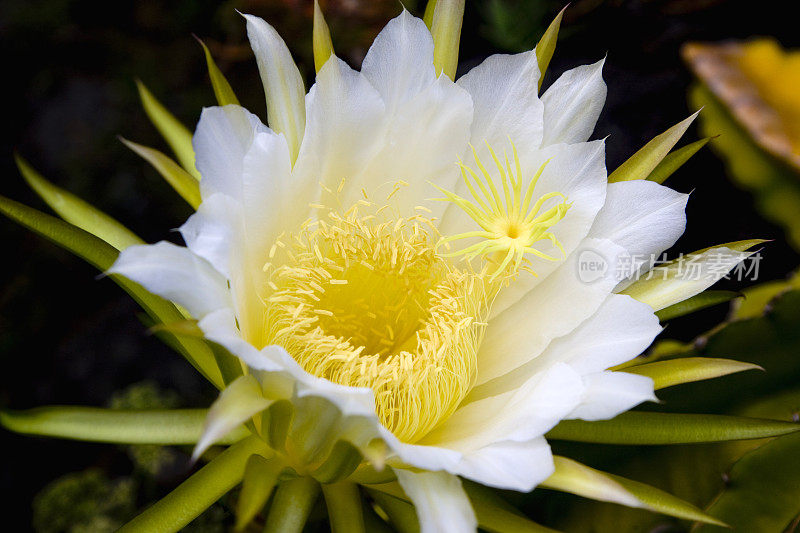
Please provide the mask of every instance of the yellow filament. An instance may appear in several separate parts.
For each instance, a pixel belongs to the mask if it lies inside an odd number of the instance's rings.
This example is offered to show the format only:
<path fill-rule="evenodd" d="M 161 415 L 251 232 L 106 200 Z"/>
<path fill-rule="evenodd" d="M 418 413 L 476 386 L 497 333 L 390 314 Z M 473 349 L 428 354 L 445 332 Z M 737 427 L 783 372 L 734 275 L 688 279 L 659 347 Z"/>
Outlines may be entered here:
<path fill-rule="evenodd" d="M 452 414 L 474 384 L 477 370 L 476 357 L 493 288 L 486 273 L 455 267 L 437 252 L 431 221 L 419 215 L 380 222 L 376 216 L 359 214 L 363 202 L 342 215 L 332 211 L 284 243 L 290 260 L 276 268 L 267 263 L 272 294 L 267 298 L 267 342 L 283 346 L 307 372 L 339 384 L 356 387 L 369 387 L 374 391 L 377 414 L 382 423 L 404 442 L 415 442 Z"/>
<path fill-rule="evenodd" d="M 495 165 L 502 188 L 502 196 L 495 183 L 496 179 L 480 159 L 474 147 L 472 151 L 477 171 L 462 162 L 458 163 L 464 183 L 472 199 L 467 199 L 452 192 L 439 188 L 445 195 L 444 199 L 458 206 L 480 226 L 481 230 L 467 232 L 446 237 L 440 240 L 440 245 L 447 245 L 451 242 L 466 239 L 480 239 L 475 243 L 448 255 L 454 256 L 463 255 L 468 261 L 480 256 L 496 264 L 491 280 L 507 273 L 515 273 L 522 269 L 535 273 L 530 267 L 526 254 L 552 261 L 559 259 L 544 253 L 536 247 L 537 243 L 548 241 L 565 255 L 563 246 L 549 229 L 564 218 L 572 204 L 567 202 L 566 196 L 559 192 L 552 192 L 542 195 L 533 203 L 534 189 L 547 164 L 543 163 L 525 187 L 522 167 L 516 148 L 512 142 L 513 166 L 506 153 L 504 163 L 487 142 L 487 147 Z"/>

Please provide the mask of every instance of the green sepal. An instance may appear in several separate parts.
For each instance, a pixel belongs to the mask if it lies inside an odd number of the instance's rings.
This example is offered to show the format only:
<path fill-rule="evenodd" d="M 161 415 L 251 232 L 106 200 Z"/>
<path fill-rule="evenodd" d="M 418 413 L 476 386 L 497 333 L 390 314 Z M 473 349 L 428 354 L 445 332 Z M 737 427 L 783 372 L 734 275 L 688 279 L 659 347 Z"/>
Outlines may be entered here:
<path fill-rule="evenodd" d="M 323 14 L 319 6 L 318 0 L 314 0 L 314 7 L 312 41 L 315 69 L 318 73 L 334 52 L 329 28 L 326 22 Z"/>
<path fill-rule="evenodd" d="M 199 180 L 200 175 L 195 166 L 195 155 L 192 143 L 192 133 L 173 115 L 160 103 L 140 80 L 136 80 L 136 84 L 143 107 L 148 117 L 172 149 L 180 164 L 186 171 Z"/>
<path fill-rule="evenodd" d="M 240 105 L 239 101 L 229 83 L 216 64 L 210 51 L 200 37 L 194 36 L 203 49 L 209 76 L 217 101 L 220 106 L 231 105 Z"/>
<path fill-rule="evenodd" d="M 124 138 L 120 137 L 120 139 L 124 144 L 138 155 L 147 161 L 167 182 L 192 208 L 196 210 L 202 201 L 200 191 L 199 184 L 196 178 L 190 174 L 168 156 L 157 150 L 146 146 L 135 143 Z"/>
<path fill-rule="evenodd" d="M 110 268 L 120 253 L 109 244 L 88 232 L 59 219 L 4 197 L 0 196 L 0 212 L 16 222 L 56 244 L 70 251 L 103 272 Z M 183 316 L 174 304 L 145 290 L 142 286 L 118 275 L 111 275 L 110 277 L 138 303 L 150 317 L 159 322 L 167 323 L 185 320 Z M 184 339 L 175 337 L 181 348 L 180 352 L 202 374 L 218 388 L 222 388 L 224 384 L 211 352 L 207 346 L 199 339 Z"/>
<path fill-rule="evenodd" d="M 12 431 L 23 434 L 85 441 L 124 444 L 184 445 L 194 445 L 201 437 L 208 409 L 152 410 L 133 411 L 75 406 L 45 406 L 22 411 L 0 410 L 0 425 Z M 228 444 L 239 441 L 249 433 L 242 427 L 224 437 L 220 442 Z"/>
<path fill-rule="evenodd" d="M 241 531 L 250 523 L 266 504 L 278 481 L 279 475 L 285 465 L 274 457 L 268 459 L 262 455 L 254 454 L 247 461 L 245 468 L 241 491 L 236 506 L 236 530 Z"/>
<path fill-rule="evenodd" d="M 64 220 L 98 237 L 118 250 L 122 250 L 132 245 L 145 243 L 137 235 L 113 218 L 80 198 L 48 181 L 34 169 L 19 155 L 15 153 L 15 160 L 18 168 L 28 185 Z"/>
<path fill-rule="evenodd" d="M 647 363 L 626 368 L 625 372 L 646 376 L 652 378 L 656 390 L 680 384 L 711 379 L 749 370 L 764 370 L 759 365 L 728 359 L 693 357 Z"/>
<path fill-rule="evenodd" d="M 661 184 L 668 178 L 709 142 L 713 138 L 707 137 L 691 143 L 676 150 L 668 154 L 664 158 L 645 179 Z"/>
<path fill-rule="evenodd" d="M 660 310 L 655 313 L 661 322 L 663 322 L 699 311 L 703 309 L 727 302 L 742 296 L 742 293 L 732 291 L 718 290 L 707 290 L 685 300 L 672 305 Z"/>
<path fill-rule="evenodd" d="M 772 437 L 800 431 L 800 424 L 774 420 L 722 415 L 682 414 L 631 411 L 623 413 L 612 419 L 599 421 L 563 420 L 545 436 L 550 439 L 609 444 L 636 445 L 650 445 L 704 443 Z"/>
<path fill-rule="evenodd" d="M 494 490 L 471 481 L 462 479 L 462 485 L 469 498 L 481 529 L 493 533 L 558 533 L 557 531 L 534 522 L 523 515 L 509 503 L 502 499 Z"/>
<path fill-rule="evenodd" d="M 555 52 L 559 30 L 565 8 L 561 10 L 548 27 L 542 36 L 535 49 L 537 57 L 539 72 L 538 88 L 540 91 L 548 66 Z"/>
<path fill-rule="evenodd" d="M 608 177 L 609 183 L 647 178 L 663 160 L 689 127 L 699 112 L 697 112 L 655 137 L 623 163 L 613 172 Z"/>
<path fill-rule="evenodd" d="M 356 470 L 363 460 L 363 457 L 359 450 L 352 444 L 344 440 L 339 440 L 334 445 L 326 460 L 311 474 L 315 479 L 321 483 L 337 483 L 347 478 Z"/>
<path fill-rule="evenodd" d="M 258 437 L 251 436 L 228 448 L 162 499 L 158 501 L 120 529 L 119 533 L 149 533 L 165 531 L 178 531 L 185 526 L 243 480 L 246 463 L 252 454 L 269 453 L 264 444 Z"/>
<path fill-rule="evenodd" d="M 684 519 L 720 525 L 725 524 L 706 514 L 695 506 L 673 495 L 652 486 L 618 476 L 599 471 L 567 458 L 554 455 L 555 473 L 540 485 L 545 488 L 566 492 L 596 500 L 616 503 L 633 507 L 643 507 L 652 511 Z"/>
<path fill-rule="evenodd" d="M 350 482 L 341 482 L 332 484 L 323 484 L 322 489 L 328 511 L 331 533 L 366 533 L 361 494 L 357 485 Z"/>
<path fill-rule="evenodd" d="M 307 477 L 298 477 L 280 483 L 271 504 L 264 533 L 301 533 L 309 516 L 320 490 L 320 486 L 314 479 Z"/>
<path fill-rule="evenodd" d="M 430 28 L 434 44 L 434 55 L 433 59 L 436 75 L 443 73 L 454 81 L 458 63 L 460 38 L 463 20 L 465 0 L 437 0 L 431 21 Z"/>

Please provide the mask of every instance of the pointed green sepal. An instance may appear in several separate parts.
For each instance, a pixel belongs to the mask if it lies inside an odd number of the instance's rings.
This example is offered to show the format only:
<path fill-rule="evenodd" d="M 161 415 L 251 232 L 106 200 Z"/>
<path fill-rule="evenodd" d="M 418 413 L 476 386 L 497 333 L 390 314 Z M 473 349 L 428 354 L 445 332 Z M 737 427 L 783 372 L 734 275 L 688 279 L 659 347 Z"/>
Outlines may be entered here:
<path fill-rule="evenodd" d="M 656 312 L 656 316 L 663 322 L 699 311 L 703 309 L 727 302 L 742 296 L 742 294 L 734 291 L 716 290 L 707 290 L 680 302 L 660 310 Z"/>
<path fill-rule="evenodd" d="M 184 125 L 161 104 L 140 80 L 136 80 L 137 87 L 142 104 L 145 111 L 151 121 L 174 152 L 181 166 L 199 181 L 200 175 L 195 166 L 195 156 L 192 144 L 192 133 Z"/>
<path fill-rule="evenodd" d="M 608 176 L 609 183 L 647 178 L 663 160 L 683 135 L 699 113 L 698 111 L 654 138 L 622 164 Z"/>
<path fill-rule="evenodd" d="M 123 444 L 182 445 L 196 444 L 200 438 L 208 409 L 154 410 L 132 411 L 74 406 L 46 406 L 22 411 L 0 410 L 0 425 L 12 431 L 23 434 L 77 440 Z M 249 433 L 243 428 L 239 428 L 225 437 L 221 442 L 228 444 L 239 441 Z"/>
<path fill-rule="evenodd" d="M 694 142 L 680 148 L 668 154 L 664 158 L 645 179 L 661 184 L 684 164 L 711 140 L 711 136 Z"/>
<path fill-rule="evenodd" d="M 217 101 L 220 106 L 231 105 L 240 105 L 239 101 L 229 83 L 216 64 L 210 51 L 206 45 L 199 37 L 194 36 L 203 49 L 206 61 L 209 76 Z"/>
<path fill-rule="evenodd" d="M 317 0 L 314 0 L 313 34 L 312 38 L 315 69 L 318 73 L 323 66 L 334 53 L 330 31 Z"/>
<path fill-rule="evenodd" d="M 15 161 L 22 175 L 29 186 L 62 218 L 71 224 L 84 230 L 98 237 L 118 250 L 122 250 L 132 245 L 145 243 L 139 237 L 116 220 L 80 198 L 48 181 L 35 170 L 20 156 L 15 153 Z"/>
<path fill-rule="evenodd" d="M 247 460 L 240 494 L 236 506 L 236 531 L 242 531 L 265 506 L 277 483 L 279 476 L 285 465 L 274 457 L 268 459 L 261 455 L 254 454 Z"/>
<path fill-rule="evenodd" d="M 442 73 L 454 80 L 457 68 L 460 40 L 464 11 L 464 0 L 438 0 L 435 5 L 430 27 L 434 43 L 434 64 L 437 76 Z"/>
<path fill-rule="evenodd" d="M 362 506 L 362 499 L 357 485 L 350 482 L 341 482 L 332 484 L 323 484 L 322 489 L 328 511 L 330 526 L 332 533 L 365 533 L 366 531 Z"/>
<path fill-rule="evenodd" d="M 120 137 L 120 140 L 129 148 L 149 163 L 186 202 L 195 210 L 199 207 L 201 200 L 199 185 L 197 179 L 187 172 L 179 165 L 165 154 L 155 149 L 141 145 Z"/>
<path fill-rule="evenodd" d="M 538 87 L 540 91 L 549 64 L 554 54 L 557 42 L 558 35 L 565 7 L 561 10 L 548 27 L 535 48 L 539 71 Z"/>
<path fill-rule="evenodd" d="M 426 5 L 426 7 L 423 16 L 423 20 L 429 30 L 432 28 L 433 18 L 437 2 L 437 0 L 429 0 Z"/>
<path fill-rule="evenodd" d="M 313 506 L 319 494 L 320 486 L 315 480 L 309 477 L 299 477 L 281 482 L 272 501 L 265 528 L 263 533 L 301 533 L 307 521 Z"/>
<path fill-rule="evenodd" d="M 689 357 L 648 363 L 630 367 L 624 371 L 649 377 L 654 380 L 654 386 L 656 390 L 681 384 L 716 378 L 735 373 L 751 370 L 763 370 L 763 368 L 757 365 L 734 360 L 713 358 Z"/>
<path fill-rule="evenodd" d="M 764 438 L 788 434 L 800 430 L 800 424 L 782 421 L 722 415 L 682 414 L 631 411 L 623 413 L 612 419 L 599 421 L 565 420 L 560 423 L 546 435 L 550 439 L 609 444 L 636 445 L 650 445 L 703 443 Z"/>

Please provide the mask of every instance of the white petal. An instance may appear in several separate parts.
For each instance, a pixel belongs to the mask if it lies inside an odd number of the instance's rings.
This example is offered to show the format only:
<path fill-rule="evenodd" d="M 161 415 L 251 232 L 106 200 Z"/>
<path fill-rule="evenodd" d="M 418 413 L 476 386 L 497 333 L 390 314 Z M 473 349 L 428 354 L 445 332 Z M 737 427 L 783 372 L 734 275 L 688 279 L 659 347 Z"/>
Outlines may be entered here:
<path fill-rule="evenodd" d="M 471 142 L 481 154 L 485 153 L 485 143 L 496 146 L 504 145 L 510 136 L 520 153 L 525 153 L 540 146 L 543 132 L 543 105 L 538 96 L 539 69 L 535 50 L 523 53 L 514 55 L 493 55 L 459 79 L 457 83 L 468 91 L 473 99 L 475 114 L 471 132 Z"/>
<path fill-rule="evenodd" d="M 507 441 L 523 442 L 542 436 L 576 407 L 583 394 L 583 384 L 579 375 L 566 364 L 559 363 L 532 377 L 519 388 L 500 395 L 478 400 L 459 407 L 445 422 L 421 440 L 420 444 L 450 448 L 459 451 L 465 455 L 493 443 Z"/>
<path fill-rule="evenodd" d="M 605 102 L 607 89 L 602 77 L 603 59 L 594 64 L 581 66 L 564 72 L 542 96 L 544 107 L 544 123 L 543 146 L 558 143 L 573 143 L 587 141 L 591 135 Z"/>
<path fill-rule="evenodd" d="M 445 472 L 429 472 L 415 473 L 400 469 L 394 469 L 400 484 L 413 503 L 419 520 L 421 533 L 471 533 L 476 531 L 477 521 L 470 502 L 462 486 L 459 478 Z"/>
<path fill-rule="evenodd" d="M 363 61 L 361 71 L 364 77 L 368 79 L 381 95 L 390 112 L 402 103 L 412 98 L 432 84 L 436 78 L 433 63 L 433 39 L 424 22 L 405 11 L 388 23 L 375 39 Z"/>
<path fill-rule="evenodd" d="M 242 181 L 242 169 L 244 157 L 252 143 L 255 133 L 269 131 L 256 116 L 236 105 L 229 105 L 222 107 L 204 108 L 193 139 L 193 145 L 196 156 L 196 166 L 202 176 L 201 185 L 201 194 L 203 198 L 215 193 L 223 193 L 237 201 L 241 201 L 243 192 Z"/>
<path fill-rule="evenodd" d="M 206 338 L 223 346 L 234 355 L 240 358 L 246 365 L 255 370 L 279 372 L 285 370 L 282 364 L 282 355 L 283 349 L 275 346 L 266 346 L 260 350 L 244 339 L 238 329 L 236 317 L 232 308 L 224 308 L 209 314 L 199 321 L 198 325 Z"/>
<path fill-rule="evenodd" d="M 506 375 L 491 381 L 474 390 L 471 397 L 480 398 L 515 390 L 536 374 L 557 363 L 566 363 L 581 375 L 596 373 L 630 360 L 642 353 L 652 342 L 662 329 L 657 318 L 650 307 L 627 296 L 612 294 L 605 300 L 596 313 L 566 335 L 553 340 L 541 354 Z"/>
<path fill-rule="evenodd" d="M 163 241 L 156 244 L 132 246 L 122 251 L 116 261 L 107 273 L 121 275 L 140 284 L 147 290 L 185 307 L 194 317 L 201 318 L 212 311 L 232 305 L 225 278 L 206 261 L 185 248 Z"/>
<path fill-rule="evenodd" d="M 205 259 L 229 279 L 231 278 L 232 262 L 237 243 L 235 239 L 241 236 L 236 235 L 240 220 L 241 205 L 230 197 L 221 193 L 214 193 L 204 199 L 198 208 L 180 228 L 181 234 L 189 249 L 195 254 Z"/>
<path fill-rule="evenodd" d="M 701 253 L 684 256 L 683 260 L 667 266 L 658 266 L 622 291 L 639 301 L 648 304 L 656 311 L 685 300 L 703 291 L 727 275 L 739 263 L 750 256 L 754 252 L 740 252 L 724 247 L 717 247 Z"/>
<path fill-rule="evenodd" d="M 322 183 L 335 193 L 344 179 L 343 189 L 333 198 L 325 198 L 333 205 L 337 205 L 337 199 L 346 210 L 360 197 L 360 188 L 356 186 L 355 180 L 380 148 L 381 131 L 385 107 L 380 95 L 367 79 L 338 58 L 332 56 L 317 74 L 316 82 L 309 92 L 306 102 L 306 131 L 295 168 L 295 174 L 306 182 Z"/>
<path fill-rule="evenodd" d="M 273 27 L 260 18 L 250 15 L 244 15 L 247 21 L 247 31 L 251 46 L 256 58 L 266 97 L 268 122 L 273 130 L 286 135 L 292 158 L 296 157 L 303 138 L 305 125 L 305 89 L 301 75 L 286 45 Z"/>
<path fill-rule="evenodd" d="M 553 339 L 566 335 L 597 311 L 617 284 L 616 267 L 613 263 L 608 263 L 604 272 L 600 272 L 597 278 L 582 278 L 580 268 L 583 257 L 587 254 L 595 254 L 609 261 L 621 256 L 625 250 L 609 241 L 586 239 L 557 269 L 515 304 L 490 320 L 478 356 L 478 376 L 476 385 L 480 385 L 520 367 L 538 356 Z M 518 278 L 508 289 L 513 291 Z M 520 327 L 530 323 L 532 327 Z"/>
<path fill-rule="evenodd" d="M 507 441 L 494 443 L 465 455 L 457 468 L 457 473 L 464 477 L 488 486 L 504 489 L 529 492 L 553 473 L 554 469 L 552 453 L 546 440 L 542 436 L 528 441 Z"/>
<path fill-rule="evenodd" d="M 259 383 L 252 375 L 244 375 L 231 382 L 221 393 L 217 400 L 213 403 L 208 413 L 202 435 L 195 447 L 192 457 L 195 461 L 206 450 L 218 440 L 268 406 L 271 402 L 263 397 Z"/>
<path fill-rule="evenodd" d="M 584 376 L 585 390 L 584 395 L 579 406 L 569 414 L 569 418 L 579 418 L 585 420 L 600 420 L 612 418 L 646 401 L 657 401 L 653 389 L 653 381 L 649 377 L 621 372 L 613 372 L 607 371 Z"/>
<path fill-rule="evenodd" d="M 689 196 L 647 180 L 632 180 L 609 184 L 605 204 L 598 214 L 588 236 L 608 239 L 625 248 L 633 260 L 632 271 L 640 264 L 650 264 L 665 250 L 674 244 L 683 232 L 686 224 L 685 207 Z"/>

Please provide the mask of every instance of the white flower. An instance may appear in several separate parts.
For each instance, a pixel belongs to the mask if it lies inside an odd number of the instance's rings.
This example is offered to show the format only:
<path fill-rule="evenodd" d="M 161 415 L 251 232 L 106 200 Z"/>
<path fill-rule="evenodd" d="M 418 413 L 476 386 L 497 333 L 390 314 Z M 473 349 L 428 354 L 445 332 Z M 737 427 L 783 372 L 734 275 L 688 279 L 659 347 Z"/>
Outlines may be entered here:
<path fill-rule="evenodd" d="M 564 418 L 607 419 L 655 397 L 650 378 L 606 370 L 639 355 L 661 330 L 652 307 L 620 292 L 612 260 L 623 257 L 651 257 L 671 246 L 684 230 L 686 196 L 644 179 L 608 184 L 603 141 L 589 141 L 606 96 L 601 62 L 567 71 L 539 98 L 536 52 L 492 56 L 455 82 L 434 72 L 432 36 L 423 22 L 405 12 L 388 24 L 371 46 L 359 73 L 331 55 L 308 93 L 283 41 L 265 21 L 247 15 L 248 32 L 264 82 L 271 128 L 237 105 L 204 109 L 193 140 L 203 203 L 181 229 L 186 248 L 164 242 L 125 249 L 112 270 L 181 305 L 196 319 L 205 336 L 239 357 L 256 378 L 240 378 L 224 391 L 214 408 L 199 451 L 279 398 L 290 399 L 305 419 L 323 425 L 320 404 L 338 407 L 335 438 L 349 440 L 380 467 L 379 439 L 389 447 L 386 459 L 417 509 L 424 531 L 470 531 L 476 521 L 457 475 L 494 487 L 528 491 L 548 477 L 555 467 L 544 434 Z M 610 263 L 589 283 L 578 274 L 579 256 L 587 250 Z M 672 303 L 706 288 L 702 282 L 669 297 Z M 742 256 L 730 251 L 731 267 Z"/>

